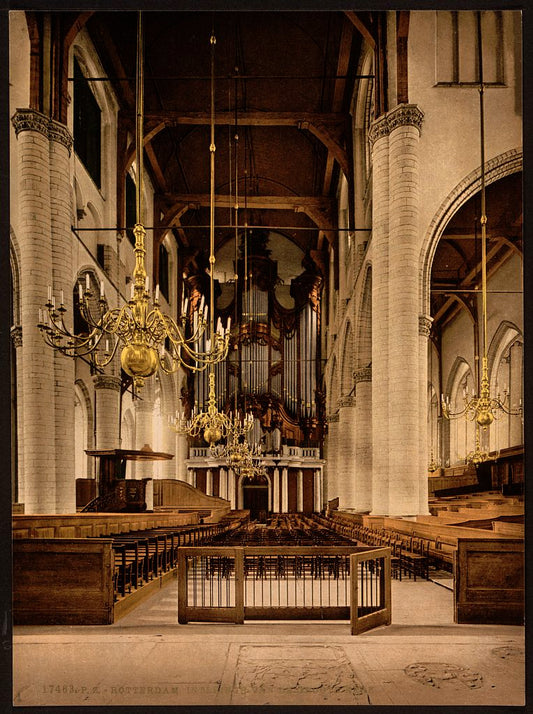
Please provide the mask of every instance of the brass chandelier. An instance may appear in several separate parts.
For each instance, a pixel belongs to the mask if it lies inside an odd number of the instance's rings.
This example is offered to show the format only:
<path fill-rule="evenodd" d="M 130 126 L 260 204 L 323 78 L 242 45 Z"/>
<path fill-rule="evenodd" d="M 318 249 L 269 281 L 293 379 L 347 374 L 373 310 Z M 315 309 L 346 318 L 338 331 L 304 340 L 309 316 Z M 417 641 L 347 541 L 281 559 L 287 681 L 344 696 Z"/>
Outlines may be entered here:
<path fill-rule="evenodd" d="M 452 419 L 464 416 L 467 420 L 476 422 L 476 450 L 467 456 L 467 460 L 477 463 L 488 459 L 488 453 L 480 451 L 479 440 L 479 429 L 486 431 L 493 421 L 504 414 L 516 416 L 521 415 L 522 411 L 521 405 L 517 410 L 511 408 L 509 402 L 509 392 L 504 390 L 502 399 L 499 393 L 493 398 L 490 393 L 490 384 L 488 374 L 487 343 L 487 262 L 486 245 L 487 241 L 486 232 L 487 218 L 486 211 L 485 178 L 484 95 L 481 27 L 481 12 L 478 12 L 477 18 L 478 38 L 478 48 L 480 83 L 479 89 L 480 103 L 481 181 L 481 214 L 480 219 L 481 235 L 482 301 L 482 341 L 483 349 L 479 397 L 473 393 L 471 397 L 464 391 L 464 407 L 456 412 L 452 412 L 449 396 L 441 395 L 442 414 L 445 418 Z"/>
<path fill-rule="evenodd" d="M 120 346 L 120 359 L 123 370 L 133 378 L 135 388 L 142 387 L 145 379 L 153 375 L 159 369 L 167 373 L 174 373 L 180 366 L 198 372 L 225 359 L 228 351 L 230 323 L 224 328 L 219 324 L 217 332 L 213 331 L 213 304 L 209 315 L 211 330 L 204 351 L 197 346 L 209 323 L 207 307 L 201 302 L 196 304 L 187 315 L 187 300 L 183 301 L 181 315 L 177 321 L 162 312 L 159 306 L 159 285 L 156 286 L 152 304 L 145 262 L 145 230 L 142 220 L 143 135 L 143 50 L 142 17 L 139 11 L 138 20 L 136 107 L 136 151 L 137 163 L 135 245 L 135 265 L 132 276 L 131 298 L 121 307 L 108 310 L 102 281 L 98 301 L 99 315 L 93 315 L 90 304 L 93 297 L 87 273 L 85 287 L 78 283 L 80 312 L 89 327 L 89 334 L 76 334 L 68 329 L 64 321 L 66 310 L 62 290 L 58 308 L 49 286 L 45 317 L 40 309 L 38 327 L 47 345 L 72 358 L 87 356 L 94 367 L 103 368 L 111 362 Z M 214 232 L 212 228 L 211 232 L 210 259 L 211 276 L 214 263 Z M 212 166 L 214 162 L 214 140 L 210 147 Z M 214 124 L 214 105 L 212 96 L 212 124 Z"/>
<path fill-rule="evenodd" d="M 208 406 L 207 411 L 198 413 L 193 412 L 190 418 L 186 418 L 184 413 L 177 414 L 175 420 L 169 426 L 178 433 L 187 435 L 193 438 L 203 435 L 204 440 L 213 448 L 216 443 L 230 434 L 233 426 L 231 418 L 223 412 L 218 411 L 216 403 L 216 395 L 214 365 L 214 360 L 210 364 L 208 399 Z M 209 261 L 210 291 L 210 334 L 215 334 L 215 340 L 222 330 L 219 318 L 216 334 L 214 331 L 214 267 L 215 263 L 214 246 L 215 173 L 215 113 L 214 90 L 214 54 L 216 42 L 216 38 L 213 31 L 210 38 L 211 52 L 211 111 L 210 134 L 210 244 L 211 248 Z M 231 323 L 231 318 L 228 318 L 227 327 L 223 332 L 225 342 L 223 360 L 227 356 Z"/>

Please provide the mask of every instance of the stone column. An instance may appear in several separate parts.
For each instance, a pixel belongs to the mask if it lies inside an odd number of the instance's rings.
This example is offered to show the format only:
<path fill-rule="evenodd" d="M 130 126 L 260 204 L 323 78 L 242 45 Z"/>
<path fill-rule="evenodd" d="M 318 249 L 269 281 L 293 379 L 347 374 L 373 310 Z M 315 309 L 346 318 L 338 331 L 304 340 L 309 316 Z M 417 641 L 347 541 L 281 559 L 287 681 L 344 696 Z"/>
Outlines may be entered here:
<path fill-rule="evenodd" d="M 372 513 L 378 515 L 388 513 L 389 501 L 388 497 L 389 485 L 389 397 L 388 393 L 389 385 L 388 363 L 389 359 L 389 325 L 387 317 L 389 313 L 389 129 L 386 116 L 382 116 L 372 126 L 369 133 L 369 138 L 372 144 L 372 314 L 372 369 L 374 378 L 372 382 L 372 467 L 373 471 L 372 486 Z"/>
<path fill-rule="evenodd" d="M 38 311 L 46 303 L 48 285 L 52 284 L 50 176 L 49 118 L 39 112 L 29 109 L 17 110 L 12 120 L 17 138 L 19 183 L 16 188 L 20 212 L 19 229 L 21 289 L 20 296 L 20 321 L 24 337 L 21 349 L 22 401 L 25 416 L 23 430 L 24 458 L 20 481 L 20 501 L 25 503 L 25 513 L 54 513 L 56 506 L 56 490 L 55 467 L 56 455 L 54 401 L 54 350 L 46 346 L 37 328 Z"/>
<path fill-rule="evenodd" d="M 318 513 L 321 509 L 320 486 L 320 470 L 315 468 L 313 476 L 314 495 L 313 504 L 313 510 Z"/>
<path fill-rule="evenodd" d="M 119 377 L 104 375 L 98 375 L 93 378 L 95 393 L 95 400 L 96 406 L 95 410 L 96 430 L 96 449 L 110 449 L 117 448 L 118 442 L 118 421 L 121 381 Z"/>
<path fill-rule="evenodd" d="M 390 192 L 389 215 L 389 333 L 388 389 L 389 405 L 389 501 L 388 514 L 393 515 L 414 515 L 419 513 L 421 488 L 427 490 L 427 463 L 420 469 L 420 429 L 426 426 L 426 409 L 421 416 L 419 396 L 421 376 L 419 372 L 420 363 L 419 308 L 419 244 L 419 141 L 422 113 L 415 105 L 401 105 L 387 114 L 390 131 L 389 142 Z M 427 370 L 424 370 L 424 389 L 427 383 Z M 372 312 L 378 321 L 381 313 Z"/>
<path fill-rule="evenodd" d="M 354 379 L 356 387 L 356 411 L 355 421 L 357 425 L 355 440 L 355 468 L 356 472 L 354 506 L 358 512 L 372 511 L 372 370 L 370 366 L 358 369 L 354 373 Z"/>
<path fill-rule="evenodd" d="M 275 467 L 273 471 L 273 509 L 272 509 L 274 513 L 280 513 L 279 496 L 279 485 L 280 487 L 279 480 L 279 468 Z"/>
<path fill-rule="evenodd" d="M 378 120 L 371 129 L 373 144 L 373 241 L 372 312 L 374 318 L 372 336 L 373 471 L 376 475 L 373 482 L 373 514 L 415 515 L 419 511 L 421 479 L 427 479 L 427 471 L 420 472 L 420 461 L 419 338 L 418 324 L 419 300 L 419 185 L 418 144 L 423 114 L 416 105 L 399 105 Z"/>
<path fill-rule="evenodd" d="M 180 480 L 187 480 L 187 467 L 185 462 L 188 457 L 188 447 L 187 436 L 183 434 L 176 434 L 175 443 L 175 470 L 176 478 Z"/>
<path fill-rule="evenodd" d="M 73 322 L 72 278 L 73 271 L 71 222 L 72 200 L 69 159 L 72 145 L 72 137 L 66 126 L 51 119 L 49 124 L 50 152 L 50 192 L 53 289 L 58 297 L 63 290 L 65 307 L 68 311 L 67 324 L 72 328 Z M 75 364 L 73 359 L 66 358 L 57 351 L 54 355 L 55 400 L 55 441 L 57 454 L 62 456 L 55 461 L 56 475 L 56 513 L 76 513 L 74 458 L 74 443 L 69 428 L 74 422 L 74 402 L 72 393 L 75 377 Z"/>
<path fill-rule="evenodd" d="M 303 512 L 303 505 L 304 501 L 303 494 L 303 473 L 302 469 L 298 469 L 297 474 L 297 512 Z"/>
<path fill-rule="evenodd" d="M 428 494 L 428 447 L 429 441 L 427 412 L 428 408 L 427 386 L 428 382 L 428 346 L 429 336 L 433 319 L 427 315 L 419 315 L 419 322 L 419 435 L 419 445 L 418 450 L 419 458 L 418 471 L 420 476 L 419 481 L 419 498 L 418 515 L 429 515 Z"/>
<path fill-rule="evenodd" d="M 288 468 L 283 466 L 282 473 L 282 482 L 281 505 L 281 513 L 288 513 Z"/>
<path fill-rule="evenodd" d="M 213 473 L 211 469 L 207 469 L 206 474 L 206 495 L 213 495 Z"/>
<path fill-rule="evenodd" d="M 145 386 L 146 391 L 143 395 L 143 399 L 135 399 L 135 449 L 141 449 L 147 444 L 153 448 L 153 402 L 149 397 L 149 393 Z M 153 477 L 154 469 L 154 462 L 148 461 L 140 461 L 135 463 L 135 479 Z"/>
<path fill-rule="evenodd" d="M 327 418 L 328 427 L 327 442 L 326 477 L 327 479 L 327 500 L 330 500 L 338 496 L 338 476 L 337 471 L 338 447 L 339 413 L 332 413 Z"/>
<path fill-rule="evenodd" d="M 13 345 L 15 349 L 16 388 L 17 408 L 16 443 L 18 468 L 15 477 L 17 480 L 17 494 L 13 493 L 13 499 L 17 498 L 17 502 L 23 502 L 24 486 L 24 427 L 23 392 L 22 337 L 22 327 L 18 325 L 11 328 L 11 337 Z M 12 463 L 15 461 L 12 455 Z"/>
<path fill-rule="evenodd" d="M 510 366 L 510 376 L 509 391 L 511 399 L 509 406 L 513 411 L 517 411 L 521 404 L 522 382 L 523 346 L 522 342 L 516 341 L 511 347 L 509 352 Z M 523 443 L 522 415 L 512 415 L 509 417 L 510 423 L 510 435 L 509 446 L 515 446 Z"/>
<path fill-rule="evenodd" d="M 236 507 L 235 490 L 235 473 L 232 469 L 228 469 L 228 500 L 230 500 L 232 510 L 236 510 L 237 506 Z"/>
<path fill-rule="evenodd" d="M 337 438 L 337 456 L 335 469 L 337 477 L 337 495 L 339 499 L 339 509 L 353 509 L 355 505 L 355 483 L 356 479 L 355 468 L 356 421 L 356 398 L 352 396 L 345 396 L 339 402 L 339 416 Z"/>
<path fill-rule="evenodd" d="M 227 499 L 228 487 L 227 478 L 228 480 L 227 469 L 220 467 L 219 470 L 219 496 L 224 499 Z"/>

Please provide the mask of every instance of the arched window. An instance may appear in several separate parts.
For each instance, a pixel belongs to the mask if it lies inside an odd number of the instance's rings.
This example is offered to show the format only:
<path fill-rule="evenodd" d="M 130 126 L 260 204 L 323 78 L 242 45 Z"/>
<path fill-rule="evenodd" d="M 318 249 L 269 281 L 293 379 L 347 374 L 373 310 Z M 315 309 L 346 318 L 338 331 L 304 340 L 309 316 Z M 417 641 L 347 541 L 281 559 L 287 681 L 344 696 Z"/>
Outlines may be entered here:
<path fill-rule="evenodd" d="M 158 281 L 161 295 L 170 303 L 169 286 L 169 254 L 167 249 L 162 242 L 159 246 L 159 256 L 158 277 Z"/>
<path fill-rule="evenodd" d="M 85 77 L 76 58 L 74 58 L 74 99 L 73 103 L 74 111 L 74 120 L 73 124 L 74 136 L 74 150 L 98 188 L 101 188 L 101 110 L 91 89 L 90 84 Z"/>

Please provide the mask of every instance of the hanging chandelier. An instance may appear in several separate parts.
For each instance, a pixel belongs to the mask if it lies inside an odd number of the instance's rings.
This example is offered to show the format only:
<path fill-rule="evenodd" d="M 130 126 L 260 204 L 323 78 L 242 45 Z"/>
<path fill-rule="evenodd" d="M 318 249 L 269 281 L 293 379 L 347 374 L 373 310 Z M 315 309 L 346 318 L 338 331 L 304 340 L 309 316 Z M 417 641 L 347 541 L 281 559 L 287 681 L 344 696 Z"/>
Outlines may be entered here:
<path fill-rule="evenodd" d="M 80 312 L 89 327 L 89 334 L 76 334 L 68 329 L 64 321 L 65 313 L 64 296 L 61 290 L 58 308 L 50 286 L 45 311 L 40 309 L 38 327 L 48 345 L 71 358 L 88 357 L 93 367 L 102 368 L 111 362 L 119 348 L 122 369 L 133 378 L 135 388 L 142 387 L 145 379 L 153 375 L 159 369 L 167 373 L 173 373 L 180 367 L 199 372 L 225 359 L 228 350 L 230 321 L 224 330 L 220 322 L 216 334 L 213 329 L 213 310 L 209 316 L 211 328 L 205 351 L 198 349 L 199 340 L 205 334 L 209 323 L 207 306 L 201 300 L 187 313 L 188 300 L 183 301 L 181 315 L 177 321 L 162 312 L 159 305 L 159 285 L 156 286 L 152 303 L 145 263 L 145 230 L 142 220 L 143 133 L 143 45 L 141 12 L 138 21 L 136 106 L 136 146 L 137 168 L 136 195 L 136 223 L 133 230 L 135 238 L 135 265 L 132 276 L 131 298 L 121 307 L 108 310 L 102 281 L 98 302 L 98 315 L 93 315 L 90 304 L 93 298 L 88 273 L 85 286 L 78 282 Z M 212 229 L 211 240 L 210 271 L 212 276 L 214 261 L 214 233 Z M 213 126 L 210 149 L 212 165 L 214 160 Z M 211 122 L 214 127 L 214 100 L 211 96 Z M 214 37 L 211 41 L 214 53 Z"/>
<path fill-rule="evenodd" d="M 178 415 L 170 425 L 176 432 L 196 439 L 201 434 L 212 450 L 217 442 L 231 434 L 234 426 L 231 416 L 217 410 L 216 398 L 214 360 L 210 364 L 208 399 L 208 406 L 207 411 L 198 413 L 193 412 L 190 418 L 186 418 L 184 414 Z M 214 86 L 214 53 L 216 42 L 216 38 L 213 31 L 210 38 L 211 52 L 211 111 L 210 134 L 210 251 L 209 266 L 210 288 L 210 333 L 214 334 L 214 267 L 215 263 L 214 246 L 215 175 L 215 119 Z M 228 318 L 227 327 L 223 332 L 225 343 L 224 360 L 227 355 L 231 322 L 231 318 Z M 219 318 L 215 337 L 222 332 L 221 323 Z"/>
<path fill-rule="evenodd" d="M 445 418 L 452 419 L 464 416 L 467 420 L 476 422 L 476 450 L 467 456 L 467 460 L 471 456 L 470 462 L 477 463 L 488 459 L 488 453 L 480 451 L 478 429 L 487 430 L 494 420 L 505 414 L 515 416 L 522 415 L 522 407 L 512 409 L 509 402 L 509 392 L 504 390 L 502 399 L 499 393 L 494 397 L 490 395 L 490 384 L 488 374 L 487 343 L 487 260 L 486 245 L 487 241 L 486 230 L 487 223 L 485 185 L 485 146 L 484 123 L 484 94 L 481 27 L 481 12 L 477 13 L 478 49 L 479 70 L 480 124 L 481 166 L 481 214 L 480 218 L 481 234 L 482 302 L 482 342 L 483 348 L 479 396 L 472 391 L 471 398 L 464 389 L 464 406 L 456 412 L 452 411 L 449 396 L 441 395 L 442 414 Z"/>

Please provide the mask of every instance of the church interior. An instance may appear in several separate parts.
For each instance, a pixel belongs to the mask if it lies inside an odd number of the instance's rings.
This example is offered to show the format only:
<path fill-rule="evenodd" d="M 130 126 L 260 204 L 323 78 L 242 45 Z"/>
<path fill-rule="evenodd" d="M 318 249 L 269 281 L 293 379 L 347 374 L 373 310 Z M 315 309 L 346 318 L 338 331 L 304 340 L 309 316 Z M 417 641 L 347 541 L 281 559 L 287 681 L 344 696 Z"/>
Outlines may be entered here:
<path fill-rule="evenodd" d="M 99 11 L 13 11 L 9 12 L 10 319 L 13 701 L 16 706 L 329 704 L 521 706 L 524 702 L 524 375 L 521 12 L 514 10 Z"/>

